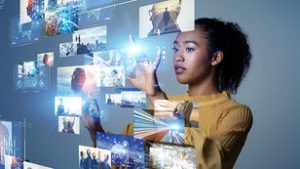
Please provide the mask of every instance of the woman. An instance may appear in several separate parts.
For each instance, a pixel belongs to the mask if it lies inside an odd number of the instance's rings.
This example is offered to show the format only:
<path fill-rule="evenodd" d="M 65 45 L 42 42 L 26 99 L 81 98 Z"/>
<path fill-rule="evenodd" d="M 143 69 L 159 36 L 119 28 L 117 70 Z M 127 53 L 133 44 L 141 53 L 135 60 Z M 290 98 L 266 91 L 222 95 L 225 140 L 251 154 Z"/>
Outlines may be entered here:
<path fill-rule="evenodd" d="M 252 125 L 252 114 L 250 109 L 246 106 L 230 98 L 230 93 L 236 93 L 241 82 L 248 70 L 251 58 L 251 54 L 246 36 L 237 24 L 222 21 L 217 19 L 202 18 L 195 21 L 195 30 L 187 32 L 179 32 L 174 43 L 173 63 L 177 81 L 181 84 L 188 84 L 188 92 L 182 95 L 168 98 L 159 86 L 156 74 L 156 70 L 160 61 L 160 50 L 158 50 L 154 63 L 143 63 L 139 68 L 135 78 L 129 79 L 133 86 L 144 90 L 152 103 L 157 99 L 181 99 L 183 100 L 196 99 L 200 100 L 199 115 L 199 127 L 195 128 L 185 127 L 185 144 L 194 145 L 197 153 L 197 168 L 211 168 L 215 169 L 219 168 L 226 169 L 232 168 L 245 142 L 248 133 Z M 133 134 L 133 126 L 129 125 L 123 133 L 129 134 Z M 100 131 L 96 128 L 89 128 L 95 131 Z M 187 122 L 190 117 L 185 117 Z"/>

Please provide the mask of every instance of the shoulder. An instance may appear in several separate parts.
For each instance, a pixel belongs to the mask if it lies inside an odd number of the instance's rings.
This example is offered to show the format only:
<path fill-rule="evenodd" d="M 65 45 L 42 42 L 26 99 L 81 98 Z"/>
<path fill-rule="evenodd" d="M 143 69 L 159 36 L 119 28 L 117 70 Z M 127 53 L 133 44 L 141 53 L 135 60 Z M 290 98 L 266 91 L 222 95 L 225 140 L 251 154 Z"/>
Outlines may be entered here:
<path fill-rule="evenodd" d="M 236 99 L 229 98 L 229 99 L 223 102 L 216 107 L 220 112 L 219 122 L 229 122 L 234 123 L 237 125 L 239 125 L 250 129 L 252 125 L 253 121 L 253 116 L 250 107 L 235 100 Z"/>

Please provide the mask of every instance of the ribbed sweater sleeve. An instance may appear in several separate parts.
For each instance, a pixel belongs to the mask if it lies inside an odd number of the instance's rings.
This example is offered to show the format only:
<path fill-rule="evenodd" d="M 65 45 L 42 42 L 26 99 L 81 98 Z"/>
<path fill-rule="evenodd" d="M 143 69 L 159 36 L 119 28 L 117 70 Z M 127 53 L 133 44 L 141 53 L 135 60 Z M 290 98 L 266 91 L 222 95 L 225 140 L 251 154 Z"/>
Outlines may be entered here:
<path fill-rule="evenodd" d="M 246 139 L 248 131 L 249 131 L 252 125 L 252 115 L 251 111 L 247 106 L 240 104 L 234 104 L 228 103 L 228 105 L 225 105 L 225 110 L 221 110 L 222 108 L 216 107 L 216 112 L 221 111 L 223 113 L 216 113 L 218 116 L 218 121 L 216 125 L 216 131 L 210 134 L 206 134 L 201 128 L 185 128 L 185 143 L 188 144 L 194 145 L 197 152 L 197 168 L 212 169 L 225 169 L 232 168 L 235 161 Z"/>

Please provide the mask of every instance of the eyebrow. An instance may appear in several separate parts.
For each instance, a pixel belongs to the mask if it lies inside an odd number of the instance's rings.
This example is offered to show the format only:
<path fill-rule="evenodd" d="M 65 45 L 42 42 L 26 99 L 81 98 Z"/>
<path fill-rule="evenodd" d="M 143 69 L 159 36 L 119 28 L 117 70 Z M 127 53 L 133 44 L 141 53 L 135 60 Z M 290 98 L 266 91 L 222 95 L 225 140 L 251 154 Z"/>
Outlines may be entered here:
<path fill-rule="evenodd" d="M 196 41 L 190 40 L 187 40 L 183 41 L 183 44 L 193 43 L 194 44 L 197 46 L 199 46 L 199 45 Z M 178 44 L 178 41 L 175 40 L 173 43 L 174 44 Z"/>

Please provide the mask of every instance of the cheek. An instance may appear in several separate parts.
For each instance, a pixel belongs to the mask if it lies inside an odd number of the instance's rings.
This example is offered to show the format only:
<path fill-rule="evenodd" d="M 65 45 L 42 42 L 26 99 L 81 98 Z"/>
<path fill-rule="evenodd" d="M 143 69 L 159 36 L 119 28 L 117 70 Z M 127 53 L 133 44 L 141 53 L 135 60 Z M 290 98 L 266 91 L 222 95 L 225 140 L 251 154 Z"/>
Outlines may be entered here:
<path fill-rule="evenodd" d="M 191 68 L 191 72 L 189 73 L 192 73 L 196 75 L 197 73 L 197 75 L 205 73 L 209 69 L 211 64 L 210 63 L 210 57 L 209 59 L 208 55 L 200 54 L 202 53 L 198 53 L 193 56 L 189 58 L 192 58 L 189 61 L 189 67 Z"/>

